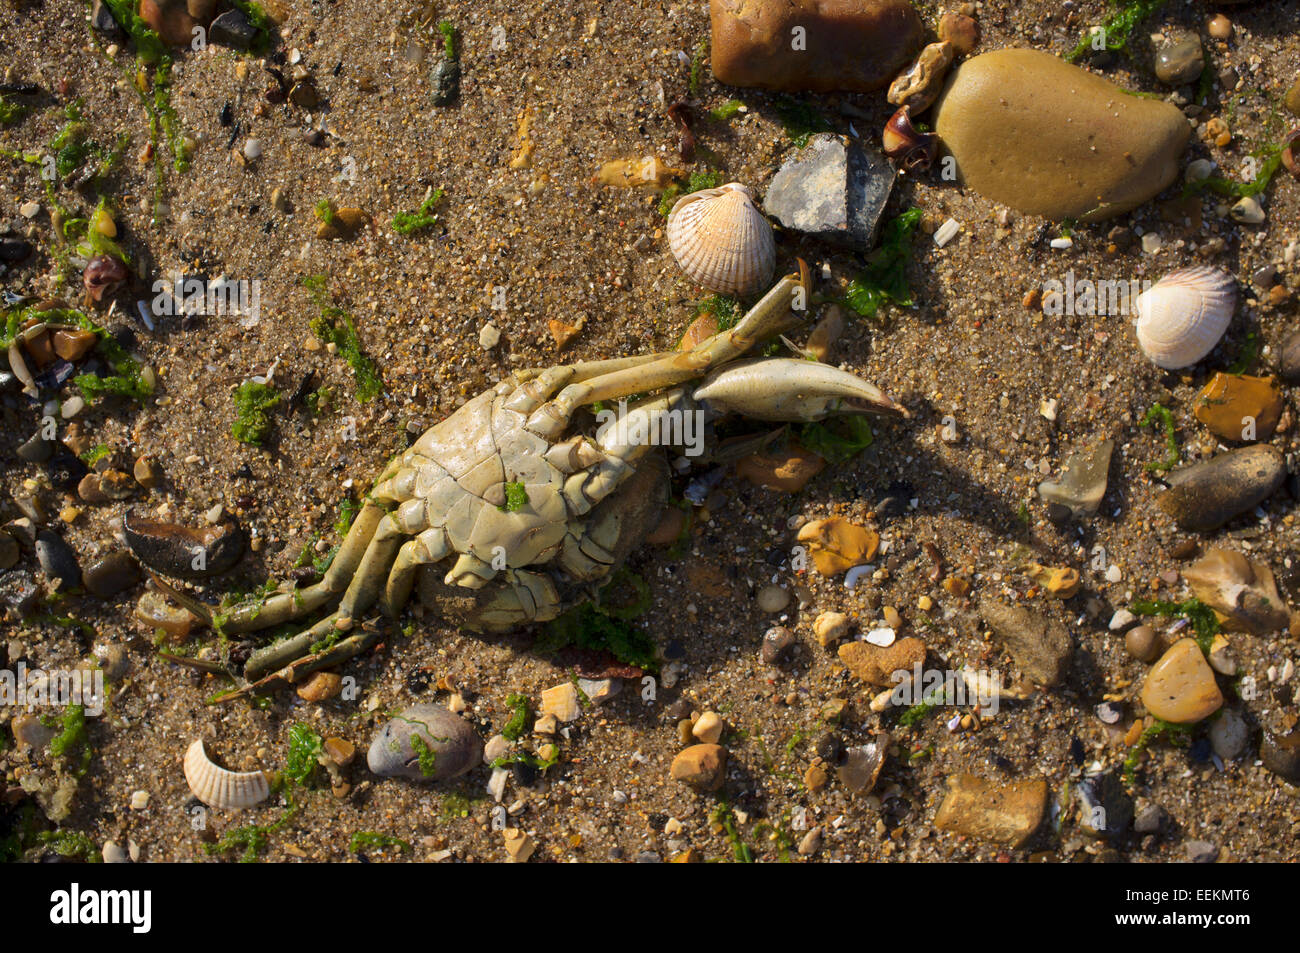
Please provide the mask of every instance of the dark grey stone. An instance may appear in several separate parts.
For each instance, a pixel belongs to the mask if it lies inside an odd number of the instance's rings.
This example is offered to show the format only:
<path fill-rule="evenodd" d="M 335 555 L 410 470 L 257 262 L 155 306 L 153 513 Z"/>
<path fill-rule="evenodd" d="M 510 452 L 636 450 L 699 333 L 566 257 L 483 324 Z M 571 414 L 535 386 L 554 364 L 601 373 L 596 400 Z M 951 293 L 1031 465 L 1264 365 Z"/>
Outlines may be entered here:
<path fill-rule="evenodd" d="M 441 107 L 450 106 L 458 97 L 459 93 L 461 70 L 458 62 L 444 57 L 435 66 L 431 74 L 431 81 L 434 90 L 432 98 L 433 105 Z"/>
<path fill-rule="evenodd" d="M 35 550 L 38 561 L 45 575 L 56 584 L 57 589 L 71 589 L 80 585 L 82 579 L 80 567 L 75 553 L 61 537 L 49 530 L 42 529 L 37 532 Z"/>
<path fill-rule="evenodd" d="M 24 261 L 31 253 L 32 247 L 26 240 L 10 237 L 0 238 L 0 262 L 13 263 Z"/>
<path fill-rule="evenodd" d="M 140 569 L 135 559 L 128 553 L 118 551 L 97 560 L 88 567 L 84 574 L 85 587 L 93 594 L 104 599 L 112 598 L 121 592 L 138 584 L 142 578 Z"/>
<path fill-rule="evenodd" d="M 824 240 L 847 244 L 865 252 L 873 248 L 883 212 L 891 194 L 897 173 L 883 155 L 873 150 L 869 151 L 834 134 L 820 134 L 782 166 L 773 179 L 764 201 L 764 210 L 782 226 Z"/>
<path fill-rule="evenodd" d="M 250 50 L 257 41 L 257 31 L 244 14 L 235 8 L 221 14 L 212 21 L 208 31 L 208 38 L 210 42 L 244 51 Z"/>
<path fill-rule="evenodd" d="M 13 612 L 21 619 L 27 619 L 38 606 L 41 596 L 40 588 L 32 575 L 24 570 L 13 570 L 0 575 L 0 605 Z M 16 657 L 11 650 L 11 658 Z"/>

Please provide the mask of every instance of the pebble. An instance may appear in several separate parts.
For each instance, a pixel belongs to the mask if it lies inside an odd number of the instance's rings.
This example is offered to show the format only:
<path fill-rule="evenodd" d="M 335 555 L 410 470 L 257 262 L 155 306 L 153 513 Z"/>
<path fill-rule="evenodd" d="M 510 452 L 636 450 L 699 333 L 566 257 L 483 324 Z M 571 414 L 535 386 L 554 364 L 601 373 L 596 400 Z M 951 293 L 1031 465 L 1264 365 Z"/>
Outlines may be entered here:
<path fill-rule="evenodd" d="M 102 847 L 101 855 L 104 863 L 112 864 L 119 863 L 126 863 L 130 862 L 130 858 L 126 849 L 123 848 L 111 840 L 106 840 Z"/>
<path fill-rule="evenodd" d="M 95 646 L 94 655 L 97 660 L 106 680 L 110 682 L 120 681 L 126 674 L 130 667 L 130 657 L 124 645 L 116 642 L 111 642 Z"/>
<path fill-rule="evenodd" d="M 45 725 L 38 716 L 31 714 L 21 714 L 13 717 L 9 725 L 18 753 L 30 751 L 41 753 L 58 732 L 57 728 Z"/>
<path fill-rule="evenodd" d="M 715 0 L 710 5 L 712 36 L 710 60 L 714 78 L 721 84 L 738 87 L 753 87 L 790 92 L 870 92 L 886 86 L 922 45 L 926 28 L 909 0 L 858 0 L 852 3 L 825 4 L 814 0 Z M 804 35 L 807 45 L 795 44 L 791 37 Z"/>
<path fill-rule="evenodd" d="M 1288 383 L 1300 383 L 1300 329 L 1290 333 L 1282 345 L 1281 366 L 1281 377 Z"/>
<path fill-rule="evenodd" d="M 16 539 L 6 530 L 0 528 L 0 571 L 11 569 L 18 561 L 20 557 L 20 548 Z"/>
<path fill-rule="evenodd" d="M 138 563 L 128 552 L 116 551 L 96 560 L 87 567 L 84 573 L 84 582 L 86 589 L 101 599 L 108 599 L 140 583 L 142 577 Z"/>
<path fill-rule="evenodd" d="M 1266 768 L 1279 777 L 1293 784 L 1300 784 L 1300 726 L 1285 732 L 1266 729 L 1263 733 L 1260 749 L 1260 758 Z"/>
<path fill-rule="evenodd" d="M 777 585 L 766 585 L 758 591 L 756 598 L 759 609 L 763 612 L 771 614 L 780 612 L 790 603 L 790 593 L 784 588 Z"/>
<path fill-rule="evenodd" d="M 692 735 L 697 741 L 709 744 L 716 744 L 720 739 L 725 728 L 723 720 L 716 712 L 706 711 L 696 720 L 692 728 Z"/>
<path fill-rule="evenodd" d="M 775 626 L 768 629 L 765 633 L 761 643 L 760 656 L 763 662 L 770 664 L 775 664 L 788 658 L 796 641 L 793 632 L 785 626 Z"/>
<path fill-rule="evenodd" d="M 499 330 L 495 325 L 488 323 L 483 326 L 480 331 L 478 340 L 481 348 L 485 350 L 489 350 L 497 346 L 501 338 L 501 334 Z"/>
<path fill-rule="evenodd" d="M 813 628 L 814 634 L 821 646 L 828 647 L 842 640 L 848 636 L 852 624 L 850 618 L 843 613 L 831 611 L 819 614 L 814 622 Z"/>
<path fill-rule="evenodd" d="M 138 600 L 135 611 L 136 618 L 145 625 L 151 634 L 158 629 L 163 630 L 175 644 L 184 642 L 196 621 L 195 617 L 186 609 L 169 606 L 161 593 L 154 591 L 146 591 Z"/>
<path fill-rule="evenodd" d="M 430 81 L 433 88 L 432 99 L 433 105 L 437 107 L 445 107 L 453 104 L 459 96 L 461 75 L 461 69 L 457 60 L 444 57 L 435 64 L 430 76 Z"/>
<path fill-rule="evenodd" d="M 139 485 L 147 489 L 155 489 L 162 480 L 163 472 L 160 466 L 153 457 L 140 457 L 133 466 L 133 477 Z"/>
<path fill-rule="evenodd" d="M 1080 806 L 1080 829 L 1091 836 L 1096 837 L 1116 838 L 1124 834 L 1134 817 L 1134 802 L 1116 772 L 1109 771 L 1081 781 L 1075 789 Z"/>
<path fill-rule="evenodd" d="M 1140 834 L 1153 834 L 1159 831 L 1167 817 L 1165 810 L 1158 805 L 1152 804 L 1143 807 L 1137 811 L 1133 824 L 1133 830 Z"/>
<path fill-rule="evenodd" d="M 1256 445 L 1238 449 L 1169 473 L 1166 478 L 1172 487 L 1157 497 L 1157 505 L 1185 531 L 1206 532 L 1216 529 L 1237 515 L 1252 509 L 1272 494 L 1286 478 L 1286 467 L 1281 451 L 1270 445 Z"/>
<path fill-rule="evenodd" d="M 670 767 L 670 777 L 674 780 L 682 782 L 698 790 L 706 792 L 717 790 L 724 782 L 727 759 L 727 750 L 716 744 L 695 744 L 684 749 L 675 756 Z"/>
<path fill-rule="evenodd" d="M 1161 652 L 1161 641 L 1155 629 L 1148 625 L 1141 625 L 1129 630 L 1125 637 L 1125 648 L 1131 656 L 1148 664 L 1154 661 Z"/>
<path fill-rule="evenodd" d="M 576 686 L 570 682 L 566 682 L 541 692 L 540 715 L 553 715 L 558 721 L 566 723 L 576 720 L 581 713 L 581 707 Z"/>
<path fill-rule="evenodd" d="M 130 798 L 129 805 L 131 810 L 139 811 L 147 809 L 150 801 L 150 793 L 141 789 L 133 792 Z"/>
<path fill-rule="evenodd" d="M 1244 752 L 1249 741 L 1250 729 L 1241 715 L 1232 709 L 1226 709 L 1210 723 L 1209 738 L 1213 751 L 1225 762 L 1236 759 Z"/>
<path fill-rule="evenodd" d="M 23 217 L 29 220 L 33 219 L 41 212 L 41 207 L 39 203 L 30 200 L 23 203 L 19 206 L 19 214 Z"/>
<path fill-rule="evenodd" d="M 1213 39 L 1225 40 L 1231 37 L 1233 30 L 1233 23 L 1228 17 L 1220 13 L 1211 17 L 1207 23 L 1207 32 Z"/>
<path fill-rule="evenodd" d="M 419 704 L 406 709 L 382 727 L 375 735 L 368 750 L 367 765 L 373 773 L 382 777 L 402 777 L 418 781 L 442 781 L 461 775 L 482 761 L 482 741 L 470 723 L 439 705 Z M 423 773 L 419 761 L 419 753 L 426 749 L 433 752 L 434 758 L 431 774 Z M 412 740 L 418 737 L 423 743 L 417 746 Z"/>
<path fill-rule="evenodd" d="M 1195 33 L 1188 33 L 1174 38 L 1162 44 L 1156 52 L 1155 73 L 1161 81 L 1172 87 L 1177 87 L 1190 84 L 1196 81 L 1204 67 L 1204 55 L 1200 39 Z"/>
<path fill-rule="evenodd" d="M 1289 111 L 1295 116 L 1300 117 L 1300 76 L 1297 76 L 1296 80 L 1291 86 L 1285 96 L 1285 103 Z"/>
<path fill-rule="evenodd" d="M 48 460 L 53 453 L 55 445 L 53 441 L 44 440 L 43 431 L 39 431 L 18 447 L 16 452 L 19 458 L 28 463 L 42 463 Z"/>
<path fill-rule="evenodd" d="M 1141 692 L 1142 703 L 1153 717 L 1179 724 L 1193 724 L 1206 718 L 1222 707 L 1224 699 L 1215 679 L 1215 675 L 1195 641 L 1188 637 L 1175 642 L 1149 671 Z"/>
<path fill-rule="evenodd" d="M 81 570 L 75 553 L 61 537 L 46 528 L 37 531 L 35 549 L 38 561 L 47 578 L 56 584 L 56 589 L 67 590 L 80 586 L 82 581 Z"/>
<path fill-rule="evenodd" d="M 1108 625 L 1109 631 L 1122 631 L 1135 622 L 1137 618 L 1132 612 L 1127 609 L 1121 608 L 1114 613 Z"/>
<path fill-rule="evenodd" d="M 342 692 L 343 677 L 333 672 L 320 671 L 312 674 L 302 683 L 297 688 L 296 693 L 302 700 L 314 703 L 320 703 L 337 696 Z"/>
<path fill-rule="evenodd" d="M 938 829 L 972 837 L 1012 848 L 1019 848 L 1033 835 L 1042 822 L 1047 807 L 1048 789 L 1046 781 L 1039 779 L 1016 781 L 1001 780 L 991 781 L 964 773 L 948 778 L 948 790 L 937 812 L 934 823 Z"/>
<path fill-rule="evenodd" d="M 882 647 L 859 641 L 848 642 L 840 646 L 837 653 L 840 660 L 856 678 L 868 684 L 883 687 L 895 684 L 893 674 L 898 671 L 904 671 L 910 675 L 916 666 L 923 665 L 926 657 L 926 644 L 916 637 L 907 637 L 888 647 Z"/>
<path fill-rule="evenodd" d="M 516 828 L 508 828 L 502 832 L 505 849 L 511 863 L 526 863 L 536 850 L 535 841 L 525 832 Z"/>
<path fill-rule="evenodd" d="M 0 576 L 0 606 L 6 607 L 21 619 L 27 618 L 39 604 L 41 597 L 41 591 L 32 575 L 24 570 L 12 569 Z"/>
<path fill-rule="evenodd" d="M 1215 844 L 1202 840 L 1192 840 L 1184 844 L 1189 863 L 1213 863 L 1218 859 L 1219 849 Z"/>
<path fill-rule="evenodd" d="M 878 780 L 883 768 L 890 742 L 890 735 L 882 733 L 874 740 L 864 745 L 845 748 L 840 765 L 836 769 L 837 778 L 850 794 L 869 794 Z"/>
<path fill-rule="evenodd" d="M 977 21 L 969 16 L 953 12 L 949 12 L 942 15 L 939 22 L 937 32 L 940 39 L 951 44 L 958 55 L 965 55 L 971 53 L 979 43 L 979 29 Z"/>
<path fill-rule="evenodd" d="M 1283 405 L 1282 393 L 1274 378 L 1232 374 L 1217 372 L 1198 394 L 1193 404 L 1194 417 L 1221 439 L 1234 442 L 1268 441 L 1272 436 L 1281 416 Z"/>
<path fill-rule="evenodd" d="M 911 66 L 898 75 L 890 85 L 886 98 L 892 105 L 909 107 L 913 116 L 919 114 L 931 106 L 941 91 L 947 71 L 953 60 L 956 50 L 950 43 L 941 40 L 925 46 Z"/>
<path fill-rule="evenodd" d="M 896 179 L 895 169 L 881 153 L 828 133 L 813 136 L 805 148 L 794 153 L 773 177 L 763 203 L 764 211 L 786 229 L 801 232 L 815 239 L 852 246 L 865 253 L 872 248 Z"/>
<path fill-rule="evenodd" d="M 66 420 L 70 420 L 74 418 L 84 410 L 86 406 L 85 399 L 79 396 L 75 396 L 63 402 L 60 408 L 61 417 Z"/>
<path fill-rule="evenodd" d="M 811 828 L 801 839 L 797 848 L 797 853 L 801 856 L 809 857 L 817 854 L 821 848 L 823 839 L 822 828 L 820 826 Z"/>
<path fill-rule="evenodd" d="M 243 148 L 243 155 L 246 160 L 250 162 L 255 161 L 261 157 L 263 153 L 263 149 L 261 140 L 255 137 L 251 137 L 245 141 Z"/>
<path fill-rule="evenodd" d="M 1241 224 L 1256 225 L 1264 223 L 1266 219 L 1266 213 L 1258 200 L 1251 196 L 1246 196 L 1236 202 L 1229 211 L 1230 218 Z"/>
<path fill-rule="evenodd" d="M 578 681 L 578 689 L 594 706 L 599 707 L 609 702 L 621 692 L 623 684 L 622 678 L 589 679 L 581 678 Z"/>
<path fill-rule="evenodd" d="M 754 485 L 789 493 L 797 492 L 826 467 L 825 459 L 809 450 L 792 444 L 784 452 L 768 452 L 751 454 L 736 462 L 734 474 Z"/>
<path fill-rule="evenodd" d="M 2 237 L 0 241 L 0 262 L 7 263 L 14 263 L 23 261 L 31 254 L 32 246 L 27 242 L 21 239 L 10 237 Z"/>
<path fill-rule="evenodd" d="M 1006 49 L 975 56 L 955 66 L 946 90 L 935 107 L 934 129 L 955 158 L 965 184 L 994 202 L 1057 221 L 1069 218 L 1090 222 L 1123 214 L 1156 195 L 1176 179 L 1191 129 L 1180 109 L 1168 103 L 1133 96 L 1104 78 L 1070 65 L 1049 53 L 1027 49 Z"/>
<path fill-rule="evenodd" d="M 1038 684 L 1048 687 L 1059 684 L 1068 668 L 1073 652 L 1073 643 L 1069 632 L 1058 622 L 1027 608 L 1007 606 L 994 597 L 985 597 L 980 601 L 979 611 L 999 641 L 1003 643 L 1024 675 Z"/>
<path fill-rule="evenodd" d="M 124 538 L 135 556 L 146 566 L 164 575 L 189 579 L 203 579 L 218 575 L 232 568 L 244 554 L 246 543 L 245 533 L 232 521 L 195 530 L 177 524 L 165 523 L 138 517 L 127 509 L 122 522 Z"/>

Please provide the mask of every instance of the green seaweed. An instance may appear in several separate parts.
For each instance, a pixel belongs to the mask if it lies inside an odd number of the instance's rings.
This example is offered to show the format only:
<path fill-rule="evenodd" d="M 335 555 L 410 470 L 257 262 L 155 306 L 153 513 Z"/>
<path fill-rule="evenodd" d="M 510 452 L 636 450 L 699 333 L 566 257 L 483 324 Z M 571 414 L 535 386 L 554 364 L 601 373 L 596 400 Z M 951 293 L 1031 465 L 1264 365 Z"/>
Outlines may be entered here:
<path fill-rule="evenodd" d="M 1133 31 L 1138 25 L 1163 7 L 1167 0 L 1110 0 L 1111 12 L 1101 26 L 1106 50 L 1128 52 L 1128 42 Z M 1093 49 L 1093 31 L 1089 30 L 1064 58 L 1068 62 L 1074 63 Z"/>
<path fill-rule="evenodd" d="M 658 203 L 658 212 L 665 217 L 671 212 L 673 206 L 680 197 L 707 189 L 716 188 L 721 184 L 722 176 L 720 172 L 712 170 L 691 171 L 684 186 L 676 182 L 672 183 L 661 193 Z"/>
<path fill-rule="evenodd" d="M 354 321 L 350 313 L 332 303 L 328 296 L 325 276 L 313 275 L 303 279 L 303 283 L 310 293 L 320 313 L 310 321 L 310 329 L 323 342 L 328 345 L 332 344 L 353 370 L 356 390 L 355 395 L 360 402 L 366 403 L 383 393 L 383 379 L 374 361 L 364 353 Z"/>
<path fill-rule="evenodd" d="M 56 758 L 63 758 L 77 777 L 84 777 L 89 768 L 93 755 L 86 723 L 84 705 L 74 704 L 67 707 L 61 721 L 62 732 L 50 741 L 50 751 Z"/>
<path fill-rule="evenodd" d="M 1152 724 L 1143 729 L 1137 741 L 1130 750 L 1123 763 L 1123 778 L 1130 786 L 1136 782 L 1136 772 L 1141 754 L 1158 738 L 1168 735 L 1176 743 L 1187 743 L 1193 726 L 1173 723 L 1155 718 Z"/>
<path fill-rule="evenodd" d="M 735 99 L 731 99 L 716 107 L 708 112 L 709 117 L 716 121 L 726 121 L 738 114 L 744 104 L 741 100 Z"/>
<path fill-rule="evenodd" d="M 883 229 L 879 248 L 869 256 L 867 268 L 850 283 L 842 303 L 859 315 L 874 320 L 884 306 L 891 304 L 900 307 L 911 307 L 914 303 L 911 290 L 908 284 L 906 270 L 913 258 L 912 237 L 923 215 L 921 208 L 912 208 L 887 222 Z"/>
<path fill-rule="evenodd" d="M 231 428 L 231 433 L 239 442 L 260 446 L 270 433 L 273 422 L 268 413 L 280 403 L 281 395 L 273 386 L 253 381 L 246 381 L 235 390 L 236 418 Z"/>
<path fill-rule="evenodd" d="M 1232 364 L 1226 369 L 1227 373 L 1238 376 L 1244 375 L 1257 361 L 1260 351 L 1260 342 L 1257 332 L 1253 330 L 1248 332 Z"/>
<path fill-rule="evenodd" d="M 52 849 L 61 857 L 78 858 L 87 863 L 102 863 L 102 853 L 94 840 L 83 831 L 58 830 L 38 833 L 36 838 L 39 843 Z"/>
<path fill-rule="evenodd" d="M 356 516 L 361 511 L 361 504 L 354 501 L 350 498 L 346 498 L 340 503 L 339 512 L 339 517 L 334 526 L 335 531 L 340 537 L 345 537 L 349 531 Z"/>
<path fill-rule="evenodd" d="M 1185 618 L 1189 623 L 1193 632 L 1193 638 L 1204 653 L 1209 654 L 1215 636 L 1219 634 L 1221 626 L 1215 611 L 1196 597 L 1179 603 L 1161 600 L 1139 600 L 1131 605 L 1131 611 L 1139 615 L 1155 615 L 1174 618 Z"/>
<path fill-rule="evenodd" d="M 629 625 L 626 619 L 612 614 L 608 607 L 592 602 L 585 602 L 548 623 L 543 633 L 534 644 L 534 649 L 542 654 L 553 654 L 568 646 L 608 652 L 623 662 L 654 673 L 659 667 L 654 643 L 646 633 Z"/>
<path fill-rule="evenodd" d="M 433 777 L 436 771 L 437 754 L 423 737 L 417 733 L 412 733 L 410 737 L 410 745 L 416 756 L 419 769 L 422 775 L 426 777 Z"/>
<path fill-rule="evenodd" d="M 807 449 L 833 464 L 843 463 L 853 458 L 871 445 L 874 438 L 869 422 L 863 416 L 849 415 L 832 418 L 825 421 L 805 424 L 799 429 L 799 441 Z"/>
<path fill-rule="evenodd" d="M 697 45 L 691 59 L 688 81 L 688 90 L 692 97 L 698 97 L 704 62 L 709 52 L 710 42 L 707 37 Z"/>
<path fill-rule="evenodd" d="M 416 231 L 434 225 L 438 219 L 438 215 L 433 212 L 433 208 L 443 197 L 445 193 L 443 189 L 439 188 L 434 190 L 421 204 L 414 212 L 401 212 L 394 216 L 391 223 L 394 231 L 407 238 Z"/>
<path fill-rule="evenodd" d="M 367 849 L 382 849 L 392 847 L 398 847 L 402 853 L 409 852 L 413 846 L 407 841 L 396 836 L 369 831 L 358 831 L 351 836 L 349 843 L 349 851 L 355 854 Z"/>
<path fill-rule="evenodd" d="M 88 402 L 95 403 L 108 397 L 124 397 L 143 404 L 153 392 L 153 385 L 144 379 L 141 367 L 109 333 L 80 311 L 70 309 L 65 311 L 43 312 L 41 319 L 53 323 L 71 323 L 98 336 L 97 350 L 115 373 L 103 377 L 93 374 L 79 374 L 73 381 Z"/>
<path fill-rule="evenodd" d="M 754 863 L 754 858 L 752 850 L 743 840 L 740 835 L 736 824 L 734 812 L 726 801 L 720 799 L 712 812 L 711 820 L 723 828 L 724 833 L 732 848 L 734 861 L 738 863 Z"/>
<path fill-rule="evenodd" d="M 1149 472 L 1163 472 L 1171 469 L 1178 464 L 1180 457 L 1172 414 L 1169 409 L 1157 402 L 1148 410 L 1139 423 L 1143 427 L 1159 421 L 1164 427 L 1166 442 L 1166 456 L 1164 460 L 1147 464 L 1145 469 Z"/>
<path fill-rule="evenodd" d="M 295 723 L 288 732 L 289 746 L 284 773 L 285 778 L 305 787 L 318 763 L 318 759 L 323 749 L 323 738 L 306 724 Z"/>
<path fill-rule="evenodd" d="M 30 111 L 29 107 L 25 104 L 12 101 L 0 92 L 0 126 L 7 126 L 15 124 L 22 120 Z"/>
<path fill-rule="evenodd" d="M 336 221 L 336 211 L 334 203 L 328 199 L 323 199 L 314 206 L 313 211 L 316 217 L 325 224 L 328 225 Z"/>
<path fill-rule="evenodd" d="M 529 712 L 529 706 L 527 696 L 519 693 L 511 693 L 506 700 L 506 704 L 513 709 L 513 714 L 502 729 L 502 736 L 509 741 L 514 741 L 521 737 L 527 728 Z"/>
<path fill-rule="evenodd" d="M 458 60 L 458 52 L 455 42 L 455 26 L 448 20 L 441 20 L 437 26 L 439 31 L 443 38 L 444 52 L 447 59 L 453 61 Z"/>
<path fill-rule="evenodd" d="M 777 118 L 785 130 L 786 134 L 797 147 L 802 148 L 806 146 L 812 135 L 832 130 L 831 125 L 820 112 L 806 102 L 787 95 L 781 95 L 774 100 L 773 108 Z"/>
<path fill-rule="evenodd" d="M 505 482 L 506 503 L 498 508 L 507 512 L 515 512 L 520 510 L 528 504 L 529 498 L 523 482 Z"/>

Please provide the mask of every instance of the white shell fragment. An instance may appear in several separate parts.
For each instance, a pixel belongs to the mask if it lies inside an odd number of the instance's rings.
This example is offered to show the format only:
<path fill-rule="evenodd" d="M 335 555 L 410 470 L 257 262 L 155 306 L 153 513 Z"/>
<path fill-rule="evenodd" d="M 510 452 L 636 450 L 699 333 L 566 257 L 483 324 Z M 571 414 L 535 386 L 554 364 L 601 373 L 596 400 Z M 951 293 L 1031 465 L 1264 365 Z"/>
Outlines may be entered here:
<path fill-rule="evenodd" d="M 772 227 L 755 204 L 750 189 L 738 183 L 729 184 L 688 194 L 677 201 L 668 217 L 667 232 L 672 253 L 688 277 L 709 290 L 722 294 L 746 296 L 765 288 L 770 282 L 775 268 L 775 242 Z"/>
<path fill-rule="evenodd" d="M 207 756 L 202 740 L 195 740 L 187 750 L 184 760 L 184 773 L 191 792 L 201 801 L 210 807 L 221 809 L 239 810 L 252 807 L 269 797 L 270 789 L 266 776 L 262 771 L 244 772 L 234 772 L 216 765 Z"/>
<path fill-rule="evenodd" d="M 1193 365 L 1208 355 L 1224 334 L 1236 308 L 1238 294 L 1234 278 L 1222 269 L 1205 266 L 1196 266 L 1172 272 L 1138 297 L 1134 305 L 1137 316 L 1136 329 L 1138 341 L 1143 351 L 1158 366 L 1170 371 Z"/>

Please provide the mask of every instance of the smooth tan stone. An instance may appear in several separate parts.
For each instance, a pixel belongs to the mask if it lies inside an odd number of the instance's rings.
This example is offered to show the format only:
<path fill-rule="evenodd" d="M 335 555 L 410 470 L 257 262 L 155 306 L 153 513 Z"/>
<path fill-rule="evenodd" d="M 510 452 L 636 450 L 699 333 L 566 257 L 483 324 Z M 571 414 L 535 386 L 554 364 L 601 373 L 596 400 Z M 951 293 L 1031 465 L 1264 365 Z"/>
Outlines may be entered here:
<path fill-rule="evenodd" d="M 922 45 L 926 28 L 909 0 L 710 0 L 711 62 L 715 78 L 722 84 L 794 92 L 871 91 L 884 87 Z M 796 28 L 802 28 L 802 49 L 796 48 Z"/>
<path fill-rule="evenodd" d="M 1014 848 L 1020 847 L 1032 836 L 1042 822 L 1047 807 L 1048 789 L 1046 780 L 1038 779 L 1015 782 L 986 780 L 969 774 L 961 774 L 948 779 L 948 791 L 935 817 L 935 826 L 939 829 Z"/>
<path fill-rule="evenodd" d="M 1193 409 L 1194 416 L 1214 434 L 1225 440 L 1240 442 L 1266 441 L 1272 437 L 1280 418 L 1283 405 L 1281 392 L 1273 377 L 1258 377 L 1217 372 L 1197 396 Z"/>
<path fill-rule="evenodd" d="M 673 779 L 684 783 L 703 791 L 713 791 L 721 786 L 725 777 L 727 754 L 726 750 L 717 744 L 697 744 L 686 748 L 674 758 L 670 767 L 670 775 Z"/>
<path fill-rule="evenodd" d="M 1156 663 L 1148 674 L 1141 693 L 1141 700 L 1151 715 L 1165 721 L 1182 724 L 1197 723 L 1221 708 L 1224 700 L 1213 672 L 1196 642 L 1188 637 L 1174 643 Z"/>
<path fill-rule="evenodd" d="M 935 129 L 956 160 L 958 173 L 967 185 L 990 200 L 1055 220 L 1097 221 L 1126 212 L 1148 200 L 1174 181 L 1191 129 L 1179 109 L 1167 103 L 1133 96 L 1109 81 L 1071 65 L 1048 53 L 1025 49 L 1005 49 L 976 56 L 956 66 L 936 107 Z"/>

